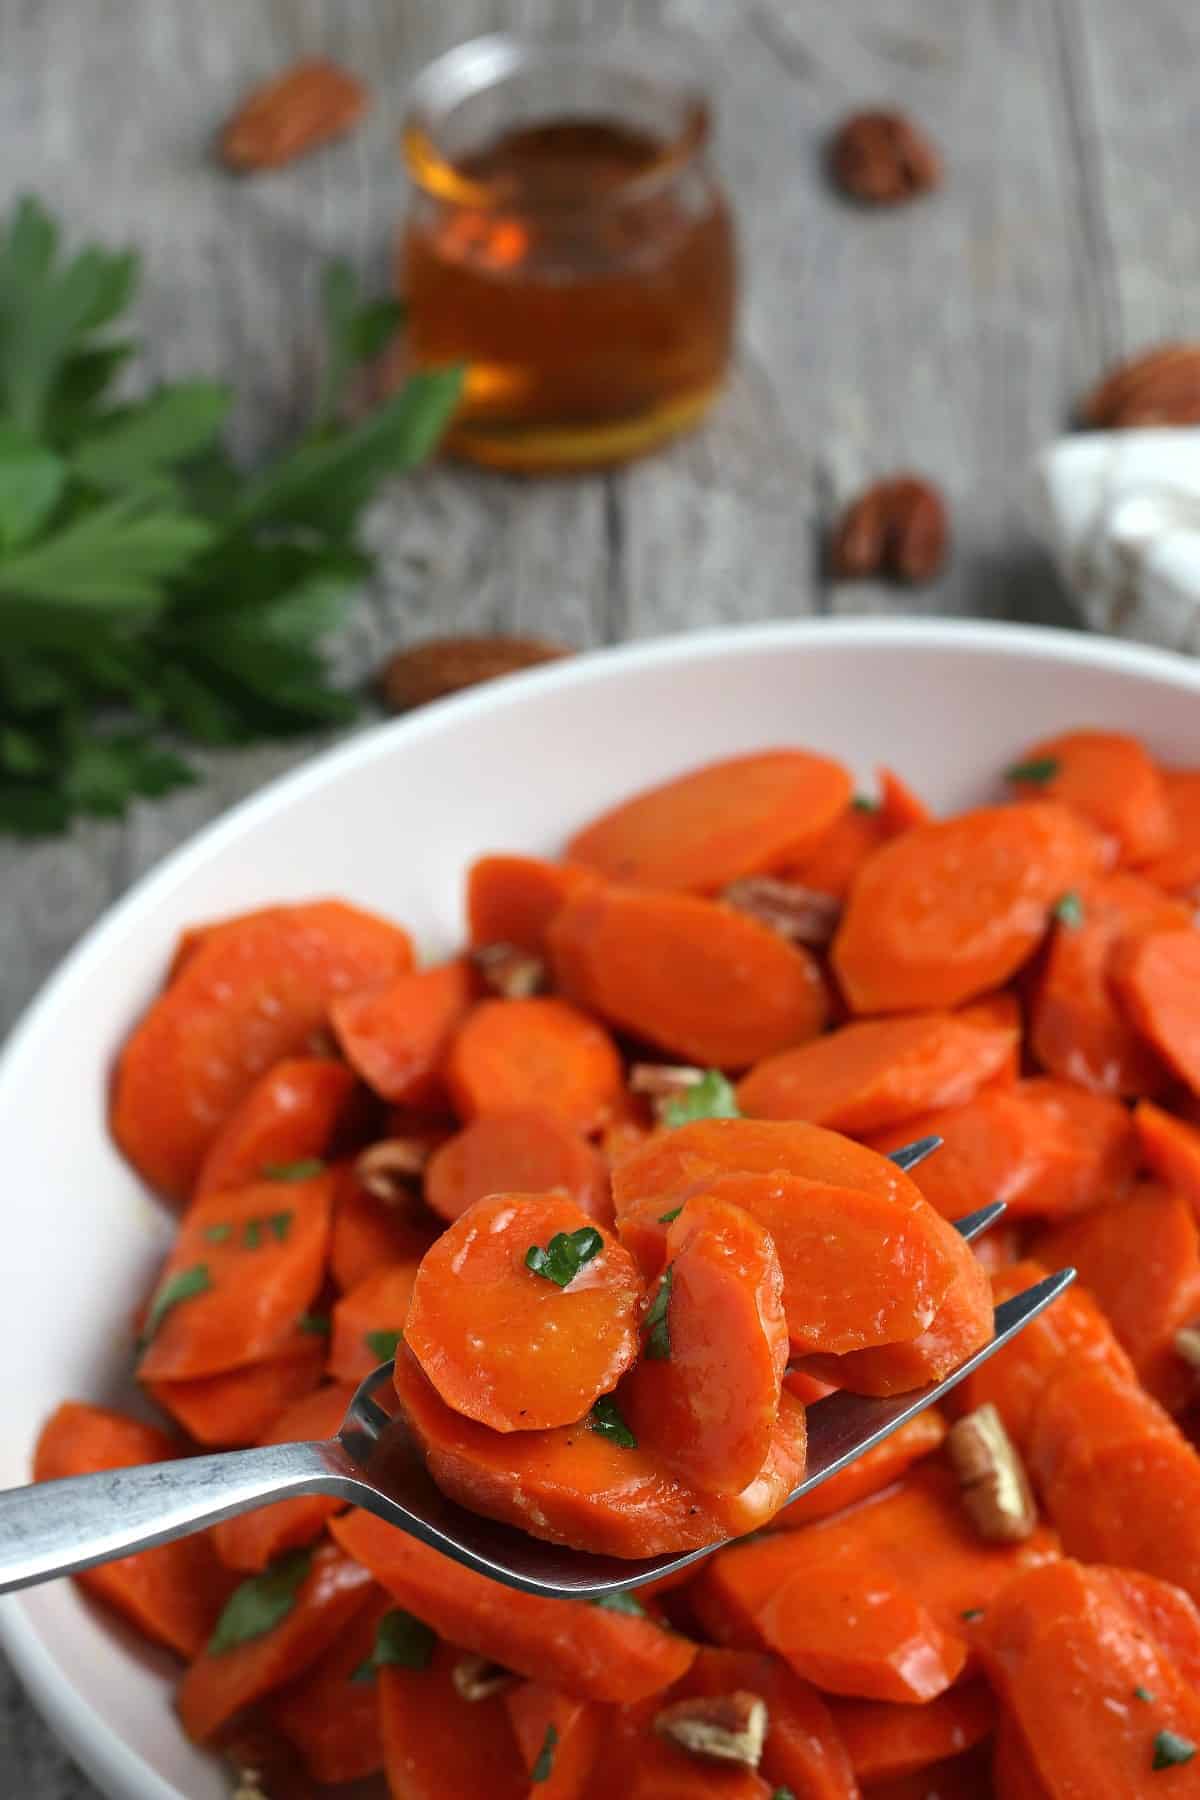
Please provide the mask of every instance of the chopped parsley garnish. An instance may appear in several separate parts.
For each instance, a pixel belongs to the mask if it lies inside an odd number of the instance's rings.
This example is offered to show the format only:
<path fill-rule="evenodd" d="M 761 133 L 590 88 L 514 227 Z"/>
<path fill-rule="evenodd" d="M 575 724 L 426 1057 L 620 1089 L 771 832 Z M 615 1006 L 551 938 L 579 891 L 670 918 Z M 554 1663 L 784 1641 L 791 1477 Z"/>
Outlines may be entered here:
<path fill-rule="evenodd" d="M 156 1291 L 150 1304 L 138 1346 L 143 1349 L 151 1342 L 168 1313 L 178 1304 L 210 1290 L 213 1285 L 206 1264 L 198 1264 L 180 1271 L 164 1281 Z"/>
<path fill-rule="evenodd" d="M 588 1419 L 589 1428 L 625 1448 L 636 1448 L 637 1440 L 624 1420 L 611 1396 L 607 1395 L 599 1398 L 594 1405 Z"/>
<path fill-rule="evenodd" d="M 267 1225 L 278 1242 L 286 1241 L 291 1227 L 293 1215 L 289 1210 L 270 1214 L 267 1219 Z"/>
<path fill-rule="evenodd" d="M 291 1612 L 300 1588 L 309 1574 L 312 1558 L 309 1550 L 296 1550 L 278 1559 L 262 1573 L 243 1582 L 232 1593 L 221 1614 L 207 1648 L 210 1655 L 217 1655 L 269 1632 Z"/>
<path fill-rule="evenodd" d="M 570 1233 L 556 1233 L 545 1248 L 534 1244 L 528 1249 L 525 1259 L 526 1266 L 534 1273 L 563 1288 L 567 1287 L 580 1271 L 582 1267 L 600 1253 L 603 1247 L 603 1237 L 595 1227 L 587 1226 Z"/>
<path fill-rule="evenodd" d="M 984 1609 L 980 1608 L 970 1608 L 961 1612 L 960 1617 L 964 1622 L 974 1622 L 980 1619 L 984 1616 Z"/>
<path fill-rule="evenodd" d="M 429 1626 L 408 1612 L 398 1608 L 385 1614 L 378 1625 L 374 1647 L 371 1654 L 353 1673 L 350 1679 L 355 1682 L 365 1682 L 373 1679 L 378 1669 L 387 1666 L 396 1666 L 421 1671 L 429 1666 L 436 1643 L 436 1635 Z"/>
<path fill-rule="evenodd" d="M 328 1315 L 315 1313 L 303 1313 L 297 1321 L 297 1328 L 302 1332 L 309 1334 L 327 1336 L 331 1330 L 331 1321 Z"/>
<path fill-rule="evenodd" d="M 308 1158 L 286 1163 L 268 1163 L 263 1166 L 261 1172 L 263 1179 L 284 1182 L 296 1182 L 308 1180 L 322 1173 L 326 1165 L 321 1158 Z"/>
<path fill-rule="evenodd" d="M 599 1608 L 623 1615 L 637 1617 L 648 1617 L 646 1610 L 634 1593 L 626 1591 L 618 1591 L 591 1597 L 587 1603 Z"/>
<path fill-rule="evenodd" d="M 1071 929 L 1078 928 L 1084 921 L 1084 907 L 1080 896 L 1074 889 L 1064 893 L 1055 904 L 1052 910 L 1055 918 L 1063 925 Z"/>
<path fill-rule="evenodd" d="M 1161 1729 L 1155 1737 L 1151 1767 L 1155 1772 L 1190 1762 L 1196 1754 L 1196 1745 L 1190 1740 L 1168 1729 Z"/>
<path fill-rule="evenodd" d="M 1011 782 L 1043 785 L 1054 779 L 1059 772 L 1060 764 L 1056 757 L 1035 758 L 1026 762 L 1014 764 L 1005 771 L 1005 779 Z"/>
<path fill-rule="evenodd" d="M 772 1791 L 771 1800 L 795 1800 L 795 1796 L 792 1790 L 786 1787 L 779 1787 Z"/>
<path fill-rule="evenodd" d="M 673 1266 L 669 1265 L 664 1271 L 654 1298 L 644 1320 L 645 1336 L 644 1356 L 649 1360 L 668 1360 L 671 1352 L 668 1311 L 673 1279 Z"/>
<path fill-rule="evenodd" d="M 1155 1696 L 1152 1691 L 1139 1684 L 1133 1688 L 1133 1697 L 1138 1700 L 1145 1703 L 1153 1703 Z"/>
<path fill-rule="evenodd" d="M 657 1222 L 666 1224 L 670 1224 L 679 1217 L 683 1209 L 682 1204 L 662 1215 L 660 1215 Z"/>
<path fill-rule="evenodd" d="M 853 810 L 865 813 L 874 813 L 880 811 L 880 804 L 878 800 L 864 793 L 856 793 L 853 797 L 851 804 Z"/>
<path fill-rule="evenodd" d="M 536 1785 L 549 1779 L 553 1769 L 554 1755 L 558 1740 L 558 1731 L 551 1723 L 547 1728 L 539 1754 L 530 1773 L 530 1782 Z"/>
<path fill-rule="evenodd" d="M 260 1247 L 262 1240 L 262 1220 L 256 1217 L 247 1220 L 243 1228 L 242 1242 L 244 1247 L 248 1249 L 256 1249 Z"/>
<path fill-rule="evenodd" d="M 367 1347 L 380 1363 L 393 1360 L 399 1345 L 403 1340 L 403 1329 L 378 1329 L 364 1333 L 364 1340 Z"/>
<path fill-rule="evenodd" d="M 719 1070 L 708 1070 L 701 1079 L 668 1100 L 662 1108 L 662 1123 L 669 1128 L 676 1128 L 697 1120 L 713 1118 L 736 1118 L 740 1116 L 733 1087 Z"/>
<path fill-rule="evenodd" d="M 228 1241 L 232 1232 L 232 1225 L 227 1222 L 216 1222 L 204 1228 L 204 1236 L 207 1241 L 213 1243 L 222 1243 Z"/>

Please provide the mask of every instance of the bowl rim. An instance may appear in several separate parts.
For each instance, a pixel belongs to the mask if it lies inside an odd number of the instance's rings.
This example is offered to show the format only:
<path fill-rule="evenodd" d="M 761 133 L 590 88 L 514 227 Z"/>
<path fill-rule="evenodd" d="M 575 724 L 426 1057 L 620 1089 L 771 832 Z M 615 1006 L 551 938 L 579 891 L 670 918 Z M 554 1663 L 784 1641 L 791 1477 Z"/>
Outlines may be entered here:
<path fill-rule="evenodd" d="M 833 618 L 823 616 L 753 625 L 731 625 L 595 649 L 448 696 L 413 713 L 363 729 L 268 782 L 196 832 L 140 878 L 89 928 L 23 1009 L 0 1051 L 0 1098 L 28 1061 L 41 1053 L 40 1037 L 54 1017 L 59 994 L 129 926 L 148 913 L 210 855 L 249 833 L 294 796 L 304 795 L 346 770 L 385 758 L 398 738 L 417 738 L 446 725 L 514 707 L 546 689 L 568 690 L 645 668 L 786 650 L 807 641 L 903 652 L 919 648 L 988 656 L 999 651 L 1019 659 L 1113 669 L 1200 690 L 1200 664 L 1174 651 L 1052 627 L 926 616 Z M 29 1697 L 84 1772 L 106 1790 L 136 1792 L 141 1800 L 185 1800 L 177 1788 L 160 1777 L 89 1702 L 60 1681 L 56 1663 L 12 1596 L 0 1602 L 0 1643 Z"/>

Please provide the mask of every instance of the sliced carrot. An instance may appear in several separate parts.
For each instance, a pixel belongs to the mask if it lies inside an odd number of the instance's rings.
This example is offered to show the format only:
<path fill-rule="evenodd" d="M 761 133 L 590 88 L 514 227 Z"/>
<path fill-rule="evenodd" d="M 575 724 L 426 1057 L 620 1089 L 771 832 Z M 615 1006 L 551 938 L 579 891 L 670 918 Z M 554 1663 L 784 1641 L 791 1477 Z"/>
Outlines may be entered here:
<path fill-rule="evenodd" d="M 885 830 L 890 837 L 913 827 L 930 823 L 932 819 L 931 811 L 897 773 L 886 767 L 881 767 L 878 772 L 880 795 L 880 810 Z"/>
<path fill-rule="evenodd" d="M 1054 1800 L 1054 1796 L 1041 1779 L 1020 1729 L 1010 1717 L 1003 1713 L 999 1720 L 990 1773 L 995 1800 Z"/>
<path fill-rule="evenodd" d="M 1119 994 L 1135 1027 L 1195 1094 L 1200 1091 L 1200 931 L 1190 925 L 1182 929 L 1150 932 L 1122 944 L 1114 956 L 1114 979 Z"/>
<path fill-rule="evenodd" d="M 397 1341 L 402 1338 L 418 1266 L 417 1259 L 382 1266 L 342 1297 L 333 1308 L 327 1373 L 336 1381 L 357 1384 L 381 1363 L 392 1359 Z"/>
<path fill-rule="evenodd" d="M 1144 932 L 1191 924 L 1187 910 L 1140 876 L 1116 873 L 1094 878 L 1079 889 L 1074 913 L 1055 924 L 1032 1002 L 1030 1044 L 1035 1057 L 1049 1072 L 1108 1095 L 1138 1095 L 1161 1091 L 1167 1074 L 1162 1061 L 1131 1025 L 1115 999 L 1111 979 L 1117 947 Z"/>
<path fill-rule="evenodd" d="M 318 1537 L 326 1519 L 340 1511 L 344 1503 L 329 1495 L 307 1495 L 274 1503 L 220 1522 L 213 1530 L 213 1541 L 219 1557 L 229 1568 L 245 1573 L 258 1573 L 283 1552 L 309 1544 Z M 339 1431 L 354 1390 L 346 1385 L 326 1385 L 287 1406 L 258 1440 L 265 1444 L 330 1440 Z"/>
<path fill-rule="evenodd" d="M 630 1800 L 698 1800 L 701 1795 L 707 1800 L 771 1800 L 771 1790 L 765 1780 L 752 1768 L 696 1757 L 657 1736 L 647 1736 L 640 1745 L 628 1786 L 623 1791 Z"/>
<path fill-rule="evenodd" d="M 223 1650 L 204 1649 L 186 1672 L 178 1693 L 178 1709 L 186 1731 L 196 1742 L 205 1743 L 244 1709 L 302 1673 L 336 1640 L 371 1596 L 373 1585 L 367 1572 L 332 1545 L 325 1545 L 310 1553 L 302 1551 L 288 1553 L 298 1558 L 308 1557 L 303 1578 L 284 1617 L 269 1629 Z"/>
<path fill-rule="evenodd" d="M 874 1396 L 889 1396 L 907 1392 L 941 1380 L 992 1339 L 994 1329 L 991 1287 L 987 1272 L 969 1251 L 960 1258 L 958 1272 L 928 1328 L 911 1341 L 861 1349 L 847 1354 L 815 1356 L 805 1365 L 809 1372 L 847 1391 Z"/>
<path fill-rule="evenodd" d="M 825 1023 L 828 999 L 814 957 L 760 921 L 715 902 L 692 897 L 599 887 L 578 894 L 561 910 L 550 931 L 550 945 L 558 985 L 570 999 L 659 1048 L 695 1064 L 739 1068 L 815 1035 Z"/>
<path fill-rule="evenodd" d="M 524 1431 L 572 1424 L 584 1417 L 599 1396 L 610 1391 L 635 1358 L 643 1289 L 640 1274 L 628 1252 L 563 1195 L 495 1195 L 474 1204 L 428 1251 L 418 1270 L 405 1329 L 407 1343 L 447 1406 L 499 1432 Z M 555 1255 L 554 1239 L 584 1233 L 585 1260 L 564 1286 L 529 1264 L 531 1252 Z"/>
<path fill-rule="evenodd" d="M 1200 1130 L 1144 1099 L 1134 1108 L 1134 1121 L 1141 1158 L 1147 1169 L 1164 1183 L 1186 1197 L 1200 1219 Z"/>
<path fill-rule="evenodd" d="M 799 750 L 776 750 L 728 758 L 690 772 L 619 804 L 573 836 L 568 847 L 569 858 L 615 881 L 647 888 L 709 894 L 742 876 L 757 874 L 801 853 L 832 824 L 850 797 L 851 783 L 846 769 L 829 759 Z"/>
<path fill-rule="evenodd" d="M 479 982 L 472 964 L 465 958 L 456 958 L 424 969 L 403 971 L 384 984 L 364 987 L 335 1000 L 331 1008 L 332 1025 L 341 1049 L 354 1069 L 375 1092 L 392 1103 L 423 1103 L 438 1091 L 435 1084 L 454 1035 L 478 996 Z"/>
<path fill-rule="evenodd" d="M 276 1353 L 260 1362 L 210 1376 L 181 1380 L 145 1381 L 146 1390 L 197 1443 L 214 1448 L 235 1448 L 257 1444 L 284 1410 L 308 1397 L 316 1388 L 324 1369 L 325 1347 L 323 1336 L 297 1328 Z"/>
<path fill-rule="evenodd" d="M 786 1508 L 779 1514 L 776 1524 L 779 1529 L 796 1529 L 834 1514 L 892 1484 L 918 1462 L 939 1448 L 946 1435 L 946 1422 L 936 1408 L 928 1408 L 894 1432 L 891 1436 Z"/>
<path fill-rule="evenodd" d="M 872 805 L 860 806 L 852 802 L 838 817 L 816 843 L 796 859 L 787 861 L 779 871 L 784 878 L 815 891 L 843 900 L 855 876 L 871 854 L 891 835 L 880 808 Z"/>
<path fill-rule="evenodd" d="M 843 1741 L 835 1726 L 827 1702 L 816 1689 L 796 1676 L 779 1658 L 762 1652 L 732 1650 L 702 1646 L 688 1671 L 672 1692 L 672 1698 L 715 1697 L 740 1691 L 756 1694 L 767 1703 L 768 1721 L 760 1768 L 772 1788 L 786 1788 L 808 1800 L 859 1800 L 859 1791 Z"/>
<path fill-rule="evenodd" d="M 1095 834 L 1063 807 L 1048 803 L 1018 807 L 986 808 L 910 830 L 877 849 L 856 878 L 832 951 L 833 967 L 853 1012 L 888 1012 L 956 1005 L 1006 982 L 1032 954 L 1043 935 L 1055 900 L 1099 868 L 1102 853 Z"/>
<path fill-rule="evenodd" d="M 1119 1342 L 1130 1356 L 1142 1384 L 1170 1411 L 1181 1411 L 1195 1398 L 1195 1372 L 1177 1353 L 1174 1342 L 1178 1330 L 1200 1319 L 1200 1232 L 1187 1198 L 1144 1182 L 1127 1197 L 1058 1226 L 1037 1240 L 1037 1257 L 1049 1267 L 1075 1266 L 1080 1279 L 1107 1317 Z"/>
<path fill-rule="evenodd" d="M 186 1656 L 194 1656 L 208 1639 L 232 1585 L 215 1554 L 211 1532 L 200 1533 L 81 1572 L 76 1578 L 88 1593 L 121 1613 L 145 1636 Z M 34 1452 L 33 1480 L 42 1482 L 171 1460 L 179 1454 L 180 1444 L 155 1427 L 106 1408 L 68 1402 L 60 1406 L 41 1429 Z"/>
<path fill-rule="evenodd" d="M 325 1172 L 296 1181 L 268 1180 L 196 1201 L 187 1213 L 154 1292 L 144 1330 L 151 1335 L 138 1371 L 146 1380 L 181 1380 L 216 1374 L 266 1359 L 285 1343 L 320 1288 L 327 1252 L 335 1179 Z"/>
<path fill-rule="evenodd" d="M 527 1800 L 528 1779 L 503 1701 L 498 1695 L 475 1702 L 464 1700 L 453 1685 L 453 1670 L 460 1654 L 449 1645 L 438 1645 L 427 1668 L 415 1669 L 388 1664 L 378 1673 L 379 1705 L 389 1793 L 396 1800 Z"/>
<path fill-rule="evenodd" d="M 535 1596 L 496 1584 L 366 1513 L 355 1510 L 331 1522 L 330 1529 L 344 1549 L 375 1576 L 397 1601 L 443 1636 L 518 1673 L 548 1683 L 578 1697 L 611 1702 L 635 1702 L 670 1685 L 682 1675 L 695 1656 L 695 1645 L 644 1617 L 587 1604 Z"/>
<path fill-rule="evenodd" d="M 584 1013 L 560 998 L 484 1001 L 473 1010 L 453 1041 L 446 1064 L 445 1075 L 458 1112 L 465 1118 L 537 1105 L 554 1112 L 581 1130 L 587 1132 L 603 1124 L 621 1089 L 622 1075 L 619 1055 L 608 1033 Z"/>
<path fill-rule="evenodd" d="M 1011 1055 L 989 1081 L 988 1086 L 1011 1086 L 1022 1074 L 1022 1045 L 1024 1033 L 1024 1013 L 1020 998 L 1013 988 L 1003 988 L 982 996 L 959 1009 L 958 1017 L 973 1024 L 1008 1030 L 1012 1035 Z"/>
<path fill-rule="evenodd" d="M 352 1070 L 330 1058 L 285 1058 L 261 1075 L 220 1127 L 201 1164 L 194 1191 L 194 1199 L 229 1190 L 260 1180 L 268 1167 L 289 1165 L 324 1157 L 339 1130 L 352 1111 L 357 1087 Z"/>
<path fill-rule="evenodd" d="M 1191 900 L 1200 881 L 1200 769 L 1167 769 L 1162 771 L 1172 829 L 1171 845 L 1161 855 L 1142 865 L 1140 874 L 1168 892 Z"/>
<path fill-rule="evenodd" d="M 1200 1689 L 1200 1608 L 1194 1600 L 1175 1585 L 1135 1570 L 1109 1569 L 1110 1581 L 1142 1630 L 1167 1654 L 1177 1670 L 1191 1687 Z"/>
<path fill-rule="evenodd" d="M 558 1114 L 537 1106 L 505 1112 L 488 1112 L 473 1121 L 434 1152 L 425 1174 L 425 1201 L 440 1218 L 451 1223 L 479 1199 L 498 1192 L 519 1193 L 565 1192 L 587 1215 L 605 1225 L 612 1224 L 612 1209 L 607 1169 L 601 1156 Z"/>
<path fill-rule="evenodd" d="M 609 1119 L 598 1137 L 598 1147 L 610 1171 L 634 1151 L 640 1148 L 654 1129 L 655 1122 L 648 1099 L 625 1088 L 614 1103 Z"/>
<path fill-rule="evenodd" d="M 640 1557 L 700 1548 L 762 1527 L 777 1511 L 803 1476 L 805 1452 L 804 1409 L 788 1397 L 783 1403 L 763 1459 L 742 1492 L 710 1495 L 680 1479 L 653 1449 L 611 1436 L 596 1424 L 613 1424 L 613 1414 L 552 1430 L 497 1433 L 453 1411 L 442 1402 L 409 1351 L 403 1346 L 397 1355 L 395 1381 L 404 1412 L 436 1484 L 457 1503 L 548 1540 L 602 1555 Z M 616 1422 L 624 1423 L 628 1406 L 619 1388 L 616 1399 Z"/>
<path fill-rule="evenodd" d="M 670 1274 L 657 1346 L 650 1337 L 642 1358 L 621 1391 L 629 1423 L 639 1442 L 678 1476 L 707 1494 L 737 1494 L 755 1478 L 766 1460 L 779 1413 L 782 1375 L 788 1356 L 788 1331 L 783 1308 L 783 1276 L 771 1237 L 761 1224 L 737 1207 L 712 1197 L 696 1196 L 668 1229 L 667 1254 Z"/>
<path fill-rule="evenodd" d="M 611 1734 L 608 1716 L 594 1703 L 564 1695 L 542 1683 L 530 1681 L 511 1686 L 502 1696 L 527 1775 L 537 1774 L 538 1800 L 579 1800 Z"/>
<path fill-rule="evenodd" d="M 418 1209 L 383 1201 L 367 1192 L 358 1181 L 353 1166 L 348 1164 L 336 1169 L 332 1226 L 329 1251 L 329 1267 L 334 1283 L 344 1294 L 357 1286 L 379 1267 L 420 1258 L 436 1236 L 432 1221 Z"/>
<path fill-rule="evenodd" d="M 992 1796 L 990 1743 L 984 1742 L 971 1750 L 940 1762 L 916 1773 L 873 1784 L 869 1791 L 871 1800 L 981 1800 L 982 1796 Z"/>
<path fill-rule="evenodd" d="M 538 956 L 545 955 L 548 927 L 568 897 L 597 879 L 592 871 L 566 863 L 513 854 L 494 854 L 481 857 L 471 865 L 467 875 L 466 904 L 470 942 L 476 946 L 504 943 Z"/>
<path fill-rule="evenodd" d="M 363 1605 L 299 1680 L 290 1684 L 269 1705 L 269 1715 L 276 1728 L 300 1751 L 309 1774 L 323 1785 L 364 1780 L 383 1768 L 384 1757 L 377 1678 L 367 1676 L 380 1622 L 392 1607 L 391 1598 L 375 1590 L 375 1596 Z"/>
<path fill-rule="evenodd" d="M 868 1787 L 916 1773 L 975 1746 L 992 1732 L 996 1719 L 996 1705 L 988 1685 L 975 1680 L 949 1690 L 923 1705 L 894 1704 L 865 1700 L 835 1700 L 829 1703 L 833 1721 L 845 1744 L 856 1777 Z"/>
<path fill-rule="evenodd" d="M 274 908 L 222 926 L 200 944 L 164 993 L 151 1006 L 125 1044 L 117 1066 L 111 1126 L 122 1151 L 151 1185 L 176 1198 L 189 1192 L 217 1131 L 265 1068 L 301 1050 L 310 1034 L 324 1023 L 332 1000 L 353 988 L 381 982 L 411 966 L 409 937 L 398 927 L 338 901 Z"/>
<path fill-rule="evenodd" d="M 995 1025 L 940 1011 L 900 1018 L 856 1022 L 758 1063 L 738 1085 L 738 1106 L 750 1117 L 797 1119 L 856 1134 L 874 1132 L 933 1107 L 960 1105 L 1009 1063 L 1019 1038 L 1015 1027 Z"/>
<path fill-rule="evenodd" d="M 1133 737 L 1109 731 L 1078 730 L 1041 741 L 1020 754 L 1008 776 L 1013 789 L 1025 798 L 1031 791 L 1040 798 L 1054 800 L 1073 809 L 1118 845 L 1122 862 L 1137 864 L 1161 855 L 1172 846 L 1173 826 L 1163 775 L 1142 744 Z"/>

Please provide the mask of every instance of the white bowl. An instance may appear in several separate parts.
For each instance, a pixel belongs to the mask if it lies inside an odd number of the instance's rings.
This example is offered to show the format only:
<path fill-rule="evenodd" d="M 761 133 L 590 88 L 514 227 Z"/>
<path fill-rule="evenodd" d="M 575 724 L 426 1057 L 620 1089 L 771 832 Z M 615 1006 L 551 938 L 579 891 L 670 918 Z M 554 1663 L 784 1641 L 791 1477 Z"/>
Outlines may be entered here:
<path fill-rule="evenodd" d="M 448 947 L 459 936 L 461 871 L 474 854 L 494 848 L 552 852 L 578 821 L 627 792 L 719 754 L 792 741 L 844 757 L 867 784 L 877 763 L 890 762 L 939 810 L 975 802 L 994 789 L 996 773 L 1031 739 L 1057 728 L 1094 723 L 1137 732 L 1164 758 L 1200 763 L 1200 669 L 1170 654 L 1063 633 L 970 624 L 857 621 L 808 623 L 711 633 L 603 652 L 483 688 L 352 740 L 239 807 L 143 881 L 73 952 L 25 1018 L 0 1063 L 0 1132 L 5 1174 L 6 1244 L 0 1354 L 8 1400 L 0 1456 L 0 1486 L 27 1480 L 31 1445 L 41 1422 L 62 1398 L 129 1399 L 127 1321 L 170 1235 L 172 1220 L 147 1198 L 108 1140 L 105 1118 L 107 1078 L 115 1048 L 160 981 L 175 937 L 185 924 L 278 899 L 337 893 L 400 918 L 430 951 Z M 87 1772 L 113 1800 L 225 1800 L 223 1772 L 187 1744 L 172 1713 L 170 1660 L 149 1654 L 63 1582 L 0 1602 L 0 1636 L 35 1701 Z"/>

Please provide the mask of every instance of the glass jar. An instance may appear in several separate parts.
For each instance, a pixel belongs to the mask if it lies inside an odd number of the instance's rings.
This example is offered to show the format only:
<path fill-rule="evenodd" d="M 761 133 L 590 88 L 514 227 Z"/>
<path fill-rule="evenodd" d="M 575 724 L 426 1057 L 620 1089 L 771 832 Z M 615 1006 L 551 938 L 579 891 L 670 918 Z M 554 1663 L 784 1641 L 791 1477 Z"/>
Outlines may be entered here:
<path fill-rule="evenodd" d="M 416 82 L 402 142 L 414 193 L 399 251 L 399 282 L 409 306 L 408 353 L 419 367 L 466 364 L 465 394 L 446 446 L 452 452 L 503 470 L 558 470 L 603 465 L 641 454 L 700 420 L 723 385 L 731 351 L 737 263 L 730 214 L 707 158 L 711 111 L 680 45 L 642 36 L 578 45 L 494 36 L 466 42 L 431 64 Z"/>

